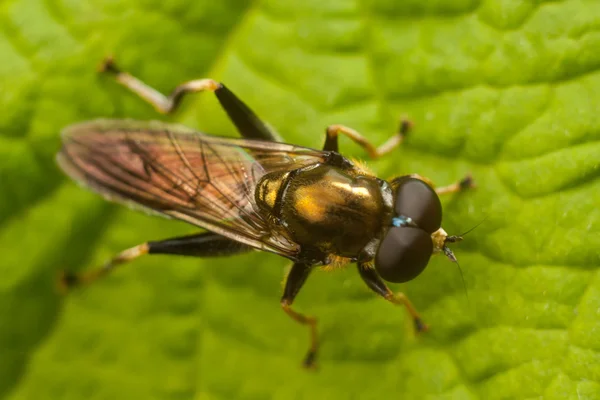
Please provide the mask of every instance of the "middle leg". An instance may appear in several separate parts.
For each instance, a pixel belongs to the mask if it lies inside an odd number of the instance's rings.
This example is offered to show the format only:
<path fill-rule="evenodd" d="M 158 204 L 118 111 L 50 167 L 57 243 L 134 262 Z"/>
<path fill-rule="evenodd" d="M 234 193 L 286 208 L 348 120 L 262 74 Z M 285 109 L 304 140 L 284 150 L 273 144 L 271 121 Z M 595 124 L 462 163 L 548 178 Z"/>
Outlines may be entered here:
<path fill-rule="evenodd" d="M 344 125 L 330 125 L 326 131 L 326 139 L 322 150 L 339 152 L 338 138 L 340 134 L 345 135 L 365 149 L 371 158 L 375 159 L 387 154 L 400 145 L 412 127 L 412 123 L 408 120 L 402 118 L 397 134 L 393 136 L 386 142 L 377 148 L 357 131 Z M 460 192 L 470 188 L 474 188 L 475 186 L 472 176 L 468 173 L 462 180 L 446 186 L 436 188 L 431 180 L 418 174 L 411 174 L 407 175 L 421 180 L 433 187 L 438 195 Z"/>
<path fill-rule="evenodd" d="M 338 138 L 340 134 L 346 135 L 346 136 L 365 149 L 371 158 L 376 159 L 390 152 L 401 144 L 404 138 L 411 128 L 413 124 L 408 120 L 402 119 L 397 133 L 380 146 L 376 147 L 357 131 L 344 125 L 330 125 L 326 130 L 326 138 L 323 150 L 328 151 L 333 151 L 338 152 Z"/>
<path fill-rule="evenodd" d="M 317 322 L 316 318 L 299 313 L 291 308 L 293 301 L 305 282 L 312 270 L 312 266 L 302 263 L 294 263 L 286 279 L 284 291 L 281 300 L 281 307 L 291 318 L 303 325 L 308 325 L 310 332 L 310 346 L 302 365 L 308 368 L 314 367 L 318 348 Z"/>

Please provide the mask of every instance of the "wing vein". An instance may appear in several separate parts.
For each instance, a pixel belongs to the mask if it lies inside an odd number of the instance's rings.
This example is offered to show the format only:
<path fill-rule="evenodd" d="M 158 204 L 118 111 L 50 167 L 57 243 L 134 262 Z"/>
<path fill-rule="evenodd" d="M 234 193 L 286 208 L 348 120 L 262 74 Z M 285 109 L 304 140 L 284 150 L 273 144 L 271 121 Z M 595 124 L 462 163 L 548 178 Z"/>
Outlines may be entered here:
<path fill-rule="evenodd" d="M 87 184 L 94 190 L 115 201 L 131 204 L 188 222 L 257 248 L 293 258 L 299 250 L 299 245 L 291 241 L 281 225 L 271 222 L 270 217 L 259 212 L 254 195 L 257 183 L 268 173 L 295 169 L 324 161 L 324 152 L 281 143 L 208 136 L 177 125 L 153 122 L 97 120 L 69 126 L 63 133 L 64 145 L 59 156 L 60 163 L 64 170 L 75 179 Z"/>

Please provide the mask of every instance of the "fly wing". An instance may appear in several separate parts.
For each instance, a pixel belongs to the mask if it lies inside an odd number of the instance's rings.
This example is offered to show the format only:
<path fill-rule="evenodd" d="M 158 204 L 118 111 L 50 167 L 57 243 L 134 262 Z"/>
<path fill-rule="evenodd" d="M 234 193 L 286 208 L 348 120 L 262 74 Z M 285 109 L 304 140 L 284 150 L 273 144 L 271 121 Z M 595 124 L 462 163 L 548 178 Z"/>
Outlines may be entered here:
<path fill-rule="evenodd" d="M 256 212 L 254 192 L 259 179 L 269 172 L 294 169 L 324 161 L 324 153 L 316 150 L 280 143 L 209 136 L 179 125 L 156 122 L 143 122 L 127 120 L 98 120 L 72 125 L 63 131 L 63 147 L 57 158 L 62 169 L 70 176 L 111 200 L 129 204 L 185 221 L 256 248 L 292 257 L 298 250 L 298 245 L 280 235 L 273 234 L 264 215 Z"/>

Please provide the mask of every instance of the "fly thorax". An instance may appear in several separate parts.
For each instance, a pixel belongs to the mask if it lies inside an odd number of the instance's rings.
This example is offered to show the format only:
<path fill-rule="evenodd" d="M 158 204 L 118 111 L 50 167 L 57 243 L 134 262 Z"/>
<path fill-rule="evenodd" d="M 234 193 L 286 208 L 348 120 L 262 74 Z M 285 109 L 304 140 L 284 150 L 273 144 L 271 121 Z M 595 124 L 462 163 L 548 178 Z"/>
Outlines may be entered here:
<path fill-rule="evenodd" d="M 371 240 L 380 233 L 382 226 L 382 216 L 385 212 L 380 183 L 376 178 L 355 175 L 347 171 L 327 165 L 321 165 L 315 168 L 296 174 L 287 182 L 287 186 L 281 196 L 280 218 L 296 242 L 301 245 L 317 247 L 324 252 L 346 257 L 356 257 Z"/>

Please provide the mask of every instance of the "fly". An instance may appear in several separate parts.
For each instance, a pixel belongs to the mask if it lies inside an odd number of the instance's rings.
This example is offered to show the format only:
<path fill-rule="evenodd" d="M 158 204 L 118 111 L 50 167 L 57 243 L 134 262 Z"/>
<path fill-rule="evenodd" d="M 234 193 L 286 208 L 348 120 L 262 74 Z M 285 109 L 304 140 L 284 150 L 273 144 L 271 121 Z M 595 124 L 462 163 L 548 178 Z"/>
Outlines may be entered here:
<path fill-rule="evenodd" d="M 103 63 L 102 71 L 112 74 L 118 82 L 152 105 L 162 114 L 173 113 L 186 93 L 205 91 L 213 92 L 243 138 L 238 139 L 210 136 L 176 124 L 127 120 L 97 120 L 71 125 L 63 131 L 63 146 L 57 157 L 58 163 L 69 176 L 112 201 L 128 204 L 168 217 L 183 220 L 207 231 L 198 234 L 143 243 L 121 252 L 102 266 L 81 274 L 65 273 L 60 281 L 65 290 L 90 283 L 111 272 L 117 266 L 146 254 L 167 254 L 201 257 L 233 255 L 257 249 L 277 254 L 293 261 L 281 298 L 281 307 L 293 319 L 310 329 L 310 346 L 303 364 L 308 367 L 314 366 L 318 349 L 317 323 L 315 318 L 299 313 L 292 308 L 293 301 L 314 268 L 357 264 L 359 274 L 369 288 L 393 304 L 405 306 L 419 332 L 429 329 L 404 293 L 394 294 L 383 281 L 398 283 L 412 280 L 422 272 L 433 253 L 443 253 L 451 260 L 456 260 L 447 245 L 461 240 L 461 236 L 450 236 L 441 228 L 442 208 L 438 195 L 463 190 L 473 185 L 469 176 L 452 185 L 435 189 L 429 180 L 417 175 L 399 176 L 388 181 L 380 179 L 364 167 L 342 156 L 338 151 L 338 136 L 345 135 L 364 148 L 373 159 L 390 152 L 400 144 L 412 125 L 402 120 L 398 133 L 377 148 L 356 131 L 340 124 L 327 127 L 324 148 L 320 150 L 282 143 L 277 133 L 260 120 L 250 108 L 222 84 L 210 79 L 193 80 L 180 85 L 168 96 L 164 96 L 128 73 L 121 71 L 110 58 Z"/>

